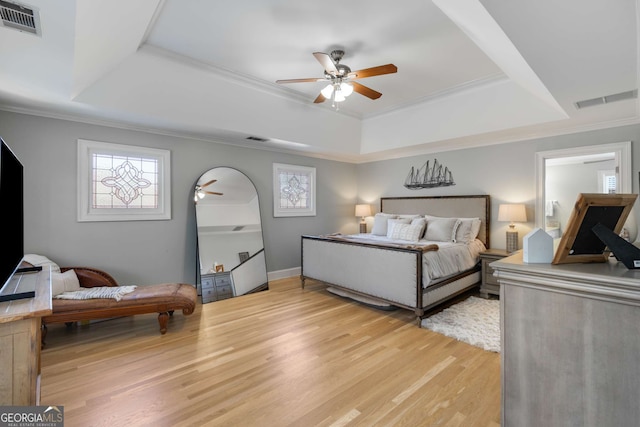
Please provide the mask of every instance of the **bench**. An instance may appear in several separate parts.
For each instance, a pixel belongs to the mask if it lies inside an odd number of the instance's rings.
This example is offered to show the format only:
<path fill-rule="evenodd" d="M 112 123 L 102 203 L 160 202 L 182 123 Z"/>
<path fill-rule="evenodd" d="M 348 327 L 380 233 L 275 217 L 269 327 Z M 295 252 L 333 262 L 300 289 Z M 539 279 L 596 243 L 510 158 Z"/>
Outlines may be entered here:
<path fill-rule="evenodd" d="M 195 309 L 197 297 L 197 290 L 193 285 L 178 283 L 166 283 L 154 285 L 139 286 L 132 292 L 123 296 L 119 301 L 109 298 L 99 298 L 80 300 L 52 299 L 52 314 L 42 318 L 42 342 L 46 336 L 46 325 L 53 323 L 65 323 L 69 325 L 77 321 L 101 319 L 151 313 L 158 313 L 158 320 L 161 334 L 166 334 L 169 318 L 175 310 L 182 310 L 184 315 L 192 314 Z M 60 267 L 61 272 L 73 269 L 75 272 L 81 287 L 86 288 L 101 286 L 118 286 L 116 280 L 110 275 L 102 270 L 85 267 Z"/>

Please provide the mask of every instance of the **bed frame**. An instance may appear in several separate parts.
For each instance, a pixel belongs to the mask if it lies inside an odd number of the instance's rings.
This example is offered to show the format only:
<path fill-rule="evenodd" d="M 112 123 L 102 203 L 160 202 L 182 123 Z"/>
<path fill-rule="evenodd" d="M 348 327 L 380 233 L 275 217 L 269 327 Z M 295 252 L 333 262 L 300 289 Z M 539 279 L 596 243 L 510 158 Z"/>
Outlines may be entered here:
<path fill-rule="evenodd" d="M 341 240 L 331 236 L 316 236 L 302 235 L 301 281 L 303 289 L 307 278 L 323 282 L 347 296 L 382 307 L 387 306 L 404 308 L 415 311 L 419 324 L 426 311 L 443 302 L 478 285 L 481 280 L 480 265 L 439 283 L 422 288 L 422 250 L 414 247 L 392 247 Z M 445 217 L 480 217 L 482 222 L 478 238 L 489 248 L 490 199 L 489 195 L 468 195 L 462 196 L 406 197 L 387 197 L 380 200 L 381 212 L 400 214 L 426 214 Z"/>

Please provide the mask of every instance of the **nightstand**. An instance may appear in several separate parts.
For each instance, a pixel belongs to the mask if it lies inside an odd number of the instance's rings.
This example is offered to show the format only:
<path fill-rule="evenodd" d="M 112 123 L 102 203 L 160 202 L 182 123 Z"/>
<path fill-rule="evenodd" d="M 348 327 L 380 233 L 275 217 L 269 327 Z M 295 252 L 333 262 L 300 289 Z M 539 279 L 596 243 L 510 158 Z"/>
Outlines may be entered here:
<path fill-rule="evenodd" d="M 230 298 L 234 296 L 234 290 L 231 272 L 222 272 L 216 273 L 202 274 L 201 278 L 202 300 L 202 304 L 206 303 Z"/>
<path fill-rule="evenodd" d="M 489 298 L 489 295 L 495 295 L 499 296 L 500 292 L 500 286 L 496 278 L 493 276 L 494 270 L 489 264 L 503 258 L 512 255 L 505 250 L 499 249 L 488 249 L 488 250 L 479 254 L 481 262 L 482 276 L 482 280 L 480 290 L 480 295 L 485 298 Z"/>

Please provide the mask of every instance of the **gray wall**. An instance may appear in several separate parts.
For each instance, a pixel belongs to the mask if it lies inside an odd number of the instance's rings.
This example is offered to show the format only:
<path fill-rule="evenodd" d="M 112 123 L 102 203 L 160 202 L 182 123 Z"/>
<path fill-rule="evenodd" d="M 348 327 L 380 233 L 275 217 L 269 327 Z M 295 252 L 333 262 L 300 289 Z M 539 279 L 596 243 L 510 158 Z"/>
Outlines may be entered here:
<path fill-rule="evenodd" d="M 231 166 L 245 173 L 255 183 L 259 195 L 264 234 L 267 268 L 271 272 L 300 266 L 300 235 L 305 233 L 356 232 L 358 222 L 353 212 L 357 194 L 355 165 L 275 152 L 242 148 L 229 145 L 75 122 L 0 111 L 0 134 L 25 165 L 25 251 L 47 256 L 62 266 L 92 266 L 109 271 L 121 284 L 149 284 L 163 282 L 178 282 L 195 283 L 196 261 L 196 234 L 193 186 L 203 172 L 215 166 Z M 172 173 L 172 220 L 162 221 L 76 222 L 76 200 L 77 139 L 82 139 L 167 149 L 171 151 Z M 274 162 L 317 167 L 317 215 L 313 217 L 273 218 L 272 166 Z"/>
<path fill-rule="evenodd" d="M 358 220 L 354 215 L 354 203 L 371 203 L 378 210 L 380 197 L 461 194 L 489 194 L 492 198 L 491 247 L 504 249 L 507 224 L 497 222 L 498 204 L 508 202 L 527 203 L 529 222 L 518 226 L 520 240 L 535 225 L 535 152 L 633 140 L 633 192 L 638 193 L 637 175 L 640 168 L 640 153 L 635 142 L 640 140 L 640 125 L 634 125 L 498 145 L 375 162 L 356 165 L 274 152 L 233 147 L 229 145 L 0 111 L 0 134 L 25 164 L 25 248 L 27 252 L 46 255 L 63 265 L 86 265 L 106 269 L 123 283 L 147 284 L 168 281 L 194 283 L 196 267 L 195 215 L 192 197 L 193 184 L 203 172 L 214 166 L 231 166 L 243 171 L 254 181 L 259 193 L 268 270 L 272 272 L 300 266 L 300 234 L 356 233 Z M 172 219 L 168 221 L 147 221 L 80 223 L 76 222 L 76 148 L 78 138 L 167 149 L 172 152 Z M 272 166 L 274 162 L 317 167 L 317 217 L 274 218 L 272 214 Z M 453 172 L 456 186 L 419 190 L 409 190 L 402 186 L 411 166 L 419 167 L 426 161 L 436 158 Z"/>
<path fill-rule="evenodd" d="M 502 203 L 526 203 L 528 223 L 516 225 L 522 247 L 522 237 L 535 226 L 535 203 L 536 191 L 535 152 L 627 141 L 632 141 L 632 172 L 633 192 L 638 193 L 638 171 L 640 167 L 640 149 L 637 141 L 640 141 L 640 124 L 621 127 L 543 138 L 484 147 L 422 155 L 413 157 L 375 162 L 358 165 L 358 191 L 359 203 L 371 203 L 377 212 L 379 208 L 379 198 L 387 196 L 425 196 L 442 195 L 489 194 L 492 200 L 491 215 L 492 219 L 490 240 L 492 248 L 505 248 L 508 223 L 497 222 L 498 206 Z M 420 167 L 429 159 L 432 165 L 434 158 L 449 168 L 453 174 L 456 186 L 416 190 L 406 189 L 403 185 L 411 166 Z"/>

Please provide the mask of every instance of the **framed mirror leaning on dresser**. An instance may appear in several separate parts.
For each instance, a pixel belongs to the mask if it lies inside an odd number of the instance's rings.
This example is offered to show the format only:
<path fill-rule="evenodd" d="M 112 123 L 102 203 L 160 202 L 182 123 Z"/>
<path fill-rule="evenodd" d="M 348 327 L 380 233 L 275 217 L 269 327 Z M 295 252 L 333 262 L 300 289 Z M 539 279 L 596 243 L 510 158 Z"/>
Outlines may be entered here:
<path fill-rule="evenodd" d="M 255 185 L 245 174 L 236 169 L 228 167 L 217 167 L 207 171 L 197 180 L 194 190 L 194 196 L 197 230 L 197 240 L 198 268 L 197 275 L 198 289 L 202 296 L 202 302 L 207 303 L 268 289 L 268 283 L 258 194 Z"/>

